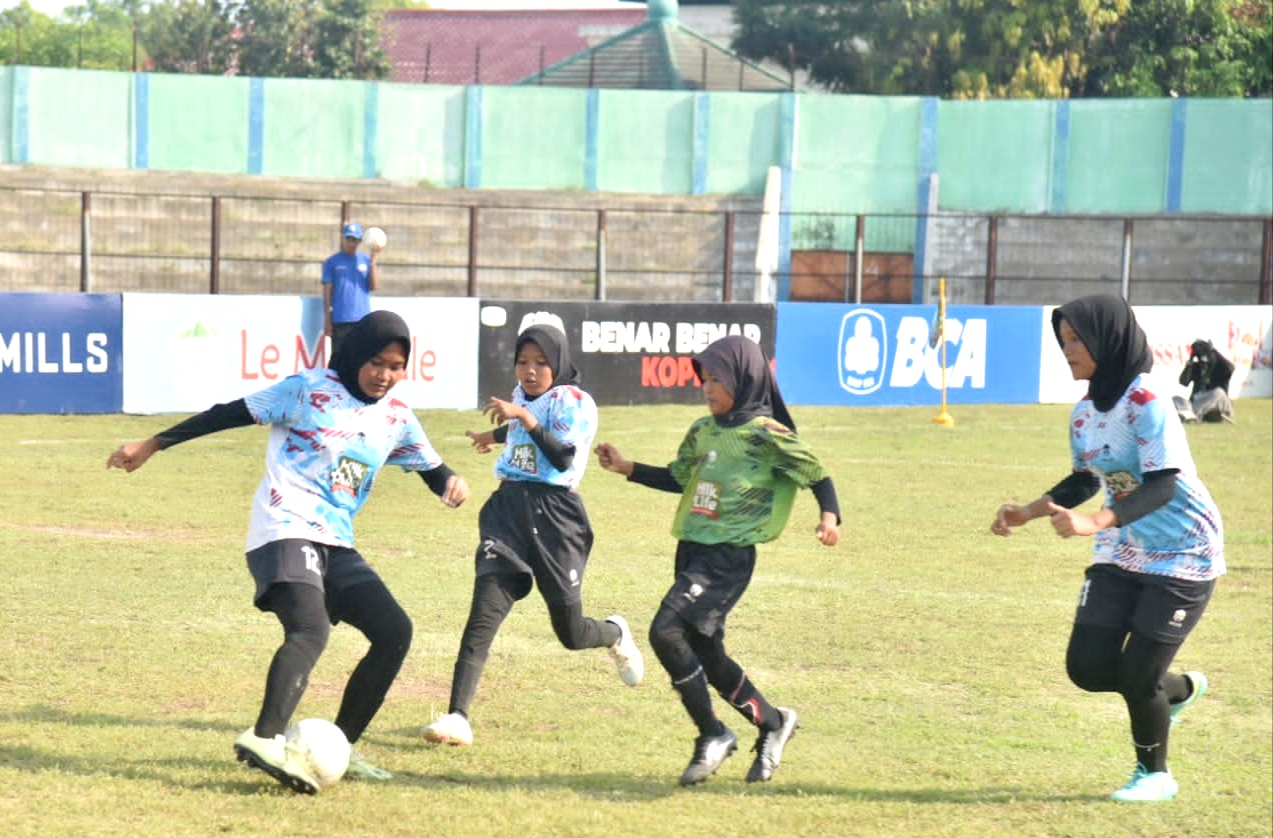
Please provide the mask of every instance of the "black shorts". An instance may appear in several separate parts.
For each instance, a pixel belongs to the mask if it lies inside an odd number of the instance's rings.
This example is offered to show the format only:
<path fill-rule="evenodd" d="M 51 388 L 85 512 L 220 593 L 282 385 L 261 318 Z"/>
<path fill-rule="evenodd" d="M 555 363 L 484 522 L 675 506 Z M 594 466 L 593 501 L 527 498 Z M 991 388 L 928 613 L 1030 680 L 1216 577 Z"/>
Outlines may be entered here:
<path fill-rule="evenodd" d="M 299 539 L 284 539 L 268 543 L 245 554 L 248 567 L 257 585 L 253 603 L 262 610 L 266 593 L 275 583 L 290 583 L 309 584 L 323 591 L 327 597 L 366 582 L 379 580 L 379 576 L 356 550 Z"/>
<path fill-rule="evenodd" d="M 676 612 L 702 634 L 712 636 L 723 628 L 727 616 L 749 586 L 755 568 L 756 550 L 754 545 L 705 544 L 680 540 L 677 547 L 675 566 L 676 577 L 673 585 L 662 600 L 663 605 Z"/>
<path fill-rule="evenodd" d="M 1111 564 L 1094 564 L 1087 569 L 1075 616 L 1075 625 L 1122 629 L 1163 643 L 1178 644 L 1183 642 L 1203 614 L 1214 588 L 1215 581 L 1194 581 L 1128 571 Z"/>
<path fill-rule="evenodd" d="M 517 599 L 524 598 L 536 583 L 546 603 L 568 605 L 581 601 L 583 579 L 594 536 L 582 499 L 577 493 L 563 487 L 520 481 L 504 481 L 483 506 L 479 515 L 480 544 L 476 554 L 476 572 L 478 576 L 494 574 L 523 576 L 523 584 L 512 591 Z"/>

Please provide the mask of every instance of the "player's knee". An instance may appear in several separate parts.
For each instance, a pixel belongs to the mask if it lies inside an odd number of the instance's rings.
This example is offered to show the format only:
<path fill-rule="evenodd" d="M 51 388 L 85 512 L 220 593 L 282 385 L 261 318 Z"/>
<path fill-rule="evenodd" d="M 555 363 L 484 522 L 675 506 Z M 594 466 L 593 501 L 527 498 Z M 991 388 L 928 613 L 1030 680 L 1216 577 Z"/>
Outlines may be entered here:
<path fill-rule="evenodd" d="M 1067 674 L 1073 684 L 1084 691 L 1095 692 L 1111 691 L 1114 687 L 1114 676 L 1094 659 L 1070 653 L 1067 657 Z"/>
<path fill-rule="evenodd" d="M 372 648 L 394 656 L 401 660 L 405 658 L 411 646 L 413 635 L 413 625 L 408 615 L 400 608 L 393 608 L 381 613 L 373 624 L 368 627 L 367 635 Z"/>
<path fill-rule="evenodd" d="M 669 609 L 660 608 L 651 623 L 647 639 L 651 648 L 662 662 L 692 658 L 692 654 L 687 640 L 685 626 L 679 615 Z"/>

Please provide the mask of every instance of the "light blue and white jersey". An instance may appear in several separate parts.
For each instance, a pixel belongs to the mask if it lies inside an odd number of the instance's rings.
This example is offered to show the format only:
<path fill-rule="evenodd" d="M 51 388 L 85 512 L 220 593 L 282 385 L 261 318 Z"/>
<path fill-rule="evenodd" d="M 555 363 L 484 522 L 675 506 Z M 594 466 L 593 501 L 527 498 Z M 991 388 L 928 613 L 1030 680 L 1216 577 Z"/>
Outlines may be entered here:
<path fill-rule="evenodd" d="M 581 482 L 598 428 L 598 412 L 594 401 L 588 393 L 577 386 L 565 385 L 554 387 L 531 401 L 527 400 L 523 388 L 519 384 L 513 391 L 512 402 L 525 407 L 545 430 L 567 446 L 573 446 L 576 452 L 570 467 L 564 471 L 557 470 L 549 461 L 519 420 L 509 420 L 508 433 L 502 452 L 494 467 L 496 477 L 503 480 L 539 482 L 577 489 Z"/>
<path fill-rule="evenodd" d="M 1101 478 L 1107 506 L 1142 485 L 1146 472 L 1177 469 L 1175 492 L 1170 502 L 1128 525 L 1103 530 L 1095 536 L 1094 562 L 1115 564 L 1129 571 L 1197 581 L 1211 580 L 1225 573 L 1222 520 L 1216 505 L 1198 477 L 1184 429 L 1172 405 L 1145 388 L 1143 375 L 1137 377 L 1109 413 L 1098 412 L 1088 397 L 1077 404 L 1071 416 L 1071 446 L 1074 469 L 1087 469 Z"/>
<path fill-rule="evenodd" d="M 244 401 L 257 424 L 271 424 L 264 476 L 254 497 L 246 546 L 248 551 L 279 539 L 296 538 L 337 546 L 354 547 L 353 518 L 365 502 L 380 469 L 386 464 L 399 465 L 406 471 L 429 471 L 443 462 L 429 442 L 418 419 L 408 405 L 389 394 L 370 405 L 352 396 L 331 369 L 314 369 L 295 374 L 270 387 L 247 396 Z"/>

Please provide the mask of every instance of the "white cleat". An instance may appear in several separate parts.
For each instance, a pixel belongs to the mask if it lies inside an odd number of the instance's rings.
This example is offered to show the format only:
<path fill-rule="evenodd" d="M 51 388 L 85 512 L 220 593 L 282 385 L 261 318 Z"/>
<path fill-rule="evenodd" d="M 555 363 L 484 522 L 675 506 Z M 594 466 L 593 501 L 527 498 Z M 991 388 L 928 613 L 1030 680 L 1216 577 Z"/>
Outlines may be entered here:
<path fill-rule="evenodd" d="M 469 721 L 463 716 L 457 713 L 448 713 L 439 717 L 423 729 L 423 736 L 427 741 L 436 743 L 467 747 L 473 744 L 473 735 Z"/>
<path fill-rule="evenodd" d="M 615 615 L 607 618 L 607 621 L 617 626 L 621 632 L 619 640 L 609 649 L 609 653 L 617 668 L 621 679 L 626 686 L 636 686 L 640 684 L 643 678 L 644 670 L 644 663 L 642 653 L 636 645 L 626 619 L 621 616 Z"/>

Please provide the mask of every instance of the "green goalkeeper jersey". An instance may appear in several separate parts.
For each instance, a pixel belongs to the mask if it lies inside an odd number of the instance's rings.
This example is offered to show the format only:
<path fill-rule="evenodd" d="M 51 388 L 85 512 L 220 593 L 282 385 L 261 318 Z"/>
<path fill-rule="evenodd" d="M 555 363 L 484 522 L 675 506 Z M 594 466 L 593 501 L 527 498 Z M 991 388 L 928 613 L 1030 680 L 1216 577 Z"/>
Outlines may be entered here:
<path fill-rule="evenodd" d="M 777 537 L 786 525 L 797 488 L 809 487 L 830 476 L 810 448 L 792 431 L 768 416 L 759 416 L 735 427 L 722 427 L 710 415 L 693 423 L 668 469 L 683 489 L 671 532 L 679 539 L 707 544 L 747 545 L 767 542 Z"/>

